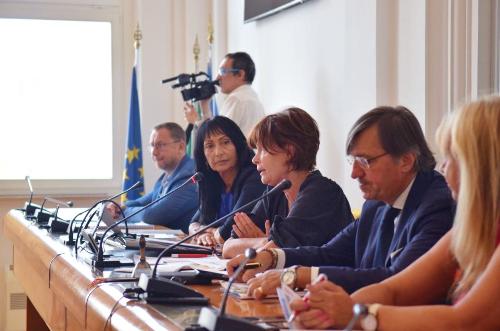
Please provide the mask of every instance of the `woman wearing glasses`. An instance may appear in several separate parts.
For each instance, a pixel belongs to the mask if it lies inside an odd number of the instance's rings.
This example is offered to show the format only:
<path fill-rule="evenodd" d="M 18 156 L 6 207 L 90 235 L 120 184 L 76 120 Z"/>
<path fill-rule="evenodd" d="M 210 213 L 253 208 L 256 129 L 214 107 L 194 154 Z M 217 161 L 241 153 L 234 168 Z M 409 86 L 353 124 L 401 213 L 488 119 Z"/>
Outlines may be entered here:
<path fill-rule="evenodd" d="M 315 169 L 317 152 L 319 147 L 319 132 L 316 122 L 307 112 L 298 108 L 289 108 L 275 114 L 269 115 L 260 121 L 252 131 L 249 140 L 252 147 L 258 149 L 252 163 L 256 164 L 263 184 L 275 186 L 284 179 L 291 181 L 291 188 L 266 198 L 259 202 L 250 214 L 240 213 L 235 215 L 233 229 L 235 239 L 228 240 L 224 245 L 223 252 L 224 257 L 232 257 L 243 252 L 246 247 L 260 248 L 311 246 L 320 246 L 328 241 L 353 220 L 349 204 L 340 186 L 322 175 L 319 170 Z"/>
<path fill-rule="evenodd" d="M 297 319 L 303 326 L 313 329 L 335 327 L 346 325 L 352 317 L 355 302 L 355 310 L 358 323 L 354 328 L 373 331 L 410 330 L 500 330 L 500 245 L 500 97 L 492 97 L 465 106 L 441 125 L 438 136 L 445 160 L 442 168 L 448 184 L 457 202 L 457 210 L 453 227 L 430 251 L 402 272 L 379 283 L 361 289 L 350 296 L 340 287 L 330 282 L 309 286 L 310 298 L 307 304 L 299 300 L 292 302 L 291 308 L 299 312 Z"/>
<path fill-rule="evenodd" d="M 193 218 L 189 227 L 189 232 L 194 234 L 201 226 L 206 225 L 238 208 L 260 196 L 266 187 L 261 182 L 255 165 L 251 161 L 255 153 L 248 147 L 246 139 L 239 127 L 231 119 L 221 116 L 217 116 L 204 122 L 197 132 L 194 155 L 197 171 L 204 173 L 204 178 L 199 184 L 200 208 Z M 201 245 L 212 246 L 222 243 L 230 237 L 232 226 L 232 218 L 229 218 L 226 222 L 217 228 L 211 228 L 196 238 L 196 242 Z"/>

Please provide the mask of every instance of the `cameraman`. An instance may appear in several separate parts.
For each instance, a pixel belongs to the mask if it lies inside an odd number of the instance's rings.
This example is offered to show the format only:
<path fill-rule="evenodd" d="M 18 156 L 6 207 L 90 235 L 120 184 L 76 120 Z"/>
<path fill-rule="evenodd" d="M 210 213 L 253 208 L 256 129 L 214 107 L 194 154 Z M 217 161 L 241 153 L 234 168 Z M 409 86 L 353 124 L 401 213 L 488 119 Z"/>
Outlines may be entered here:
<path fill-rule="evenodd" d="M 217 79 L 222 93 L 227 94 L 221 108 L 221 115 L 229 118 L 237 124 L 245 135 L 248 135 L 250 131 L 259 120 L 264 117 L 264 109 L 255 92 L 251 86 L 255 76 L 255 66 L 253 61 L 247 53 L 243 52 L 227 53 L 219 67 Z M 186 120 L 191 124 L 199 124 L 212 116 L 209 107 L 209 98 L 201 101 L 202 112 L 203 112 L 201 120 L 192 104 L 186 103 L 184 108 Z"/>

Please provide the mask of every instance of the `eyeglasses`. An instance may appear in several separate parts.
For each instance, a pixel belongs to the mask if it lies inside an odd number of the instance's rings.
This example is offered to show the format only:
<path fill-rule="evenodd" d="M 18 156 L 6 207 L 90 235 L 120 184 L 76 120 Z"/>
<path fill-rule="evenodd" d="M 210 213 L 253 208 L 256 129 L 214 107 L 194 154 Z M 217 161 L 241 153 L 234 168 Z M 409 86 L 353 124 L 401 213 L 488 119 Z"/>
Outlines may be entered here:
<path fill-rule="evenodd" d="M 221 67 L 218 69 L 218 73 L 220 76 L 224 76 L 228 74 L 229 73 L 235 73 L 239 72 L 240 69 L 230 68 L 225 68 Z"/>
<path fill-rule="evenodd" d="M 370 168 L 370 164 L 377 159 L 389 154 L 390 153 L 386 152 L 385 153 L 369 158 L 349 155 L 347 158 L 348 163 L 352 166 L 356 161 L 363 169 L 368 169 Z"/>
<path fill-rule="evenodd" d="M 180 140 L 176 140 L 171 142 L 166 143 L 160 142 L 154 144 L 150 144 L 148 147 L 148 148 L 151 152 L 153 149 L 159 150 L 162 150 L 166 148 L 168 146 L 172 144 L 180 142 L 178 141 Z"/>

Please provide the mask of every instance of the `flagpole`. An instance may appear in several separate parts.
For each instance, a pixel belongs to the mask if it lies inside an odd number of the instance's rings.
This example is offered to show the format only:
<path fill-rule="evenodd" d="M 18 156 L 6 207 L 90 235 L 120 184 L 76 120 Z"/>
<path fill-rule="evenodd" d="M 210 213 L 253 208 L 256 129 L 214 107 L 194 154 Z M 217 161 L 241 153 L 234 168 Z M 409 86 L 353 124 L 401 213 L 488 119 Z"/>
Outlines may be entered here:
<path fill-rule="evenodd" d="M 141 90 L 140 83 L 142 81 L 141 77 L 142 77 L 141 73 L 142 71 L 140 67 L 141 62 L 140 51 L 141 42 L 143 35 L 138 22 L 135 29 L 133 37 L 134 41 L 133 43 L 134 49 L 134 66 L 137 78 L 138 89 L 138 93 Z"/>
<path fill-rule="evenodd" d="M 212 22 L 212 16 L 210 12 L 208 19 L 208 33 L 207 37 L 208 45 L 208 55 L 207 72 L 209 76 L 210 80 L 213 80 L 216 75 L 217 77 L 217 75 L 213 73 L 212 52 L 213 45 L 214 39 L 214 30 Z M 211 117 L 219 115 L 218 114 L 218 109 L 217 105 L 216 98 L 214 95 L 211 99 L 210 103 L 210 107 Z"/>
<path fill-rule="evenodd" d="M 133 36 L 134 40 L 135 57 L 135 65 L 137 66 L 139 62 L 138 60 L 139 54 L 139 49 L 141 44 L 142 36 L 142 31 L 140 30 L 139 23 L 137 23 L 136 29 Z"/>
<path fill-rule="evenodd" d="M 137 27 L 134 33 L 134 44 L 135 54 L 134 65 L 132 69 L 131 90 L 129 110 L 129 118 L 127 140 L 123 174 L 123 189 L 126 190 L 139 181 L 144 184 L 144 171 L 143 167 L 141 129 L 140 111 L 137 78 L 137 67 L 140 63 L 139 58 L 139 52 L 140 42 L 142 38 L 142 33 L 137 23 Z M 121 203 L 123 206 L 127 200 L 135 200 L 144 194 L 144 188 L 141 191 L 135 190 L 121 196 Z"/>
<path fill-rule="evenodd" d="M 195 39 L 195 41 L 193 47 L 193 51 L 195 68 L 195 72 L 198 72 L 199 70 L 199 61 L 200 47 L 198 38 L 198 34 L 196 34 Z"/>
<path fill-rule="evenodd" d="M 211 16 L 211 14 L 209 14 L 208 23 L 208 34 L 207 38 L 208 44 L 208 61 L 210 66 L 212 65 L 211 60 L 212 62 L 212 47 L 214 39 L 214 31 Z"/>

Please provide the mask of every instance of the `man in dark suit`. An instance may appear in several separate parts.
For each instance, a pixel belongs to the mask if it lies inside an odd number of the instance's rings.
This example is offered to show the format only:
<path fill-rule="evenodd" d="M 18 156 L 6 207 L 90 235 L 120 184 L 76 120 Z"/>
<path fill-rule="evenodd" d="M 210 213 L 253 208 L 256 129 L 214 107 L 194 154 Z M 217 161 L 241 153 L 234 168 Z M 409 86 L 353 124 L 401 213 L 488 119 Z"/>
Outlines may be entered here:
<path fill-rule="evenodd" d="M 452 226 L 454 203 L 444 179 L 440 174 L 433 170 L 436 164 L 417 119 L 407 108 L 399 107 L 378 107 L 365 114 L 355 123 L 348 136 L 346 150 L 352 169 L 351 177 L 357 180 L 365 200 L 360 218 L 348 226 L 326 244 L 320 247 L 305 247 L 264 250 L 258 253 L 256 260 L 262 264 L 260 268 L 246 271 L 242 278 L 250 283 L 249 292 L 259 299 L 272 292 L 283 282 L 294 288 L 303 288 L 323 272 L 330 280 L 350 292 L 394 275 L 406 267 L 432 247 Z M 242 259 L 241 255 L 228 262 L 228 271 L 231 275 Z M 271 270 L 256 278 L 251 279 L 257 273 L 270 269 L 279 269 L 289 267 L 283 271 Z"/>
<path fill-rule="evenodd" d="M 152 191 L 138 199 L 125 202 L 124 209 L 125 216 L 130 215 L 151 202 L 172 191 L 185 182 L 196 172 L 194 162 L 186 153 L 186 138 L 184 130 L 177 124 L 172 122 L 168 122 L 154 126 L 150 138 L 150 151 L 154 163 L 163 173 L 156 182 Z M 190 220 L 198 208 L 198 200 L 197 185 L 189 184 L 173 194 L 132 217 L 129 222 L 136 222 L 143 221 L 150 224 L 161 225 L 174 229 L 179 229 L 187 233 Z M 109 204 L 105 207 L 114 219 L 120 217 L 119 209 L 113 204 Z"/>

